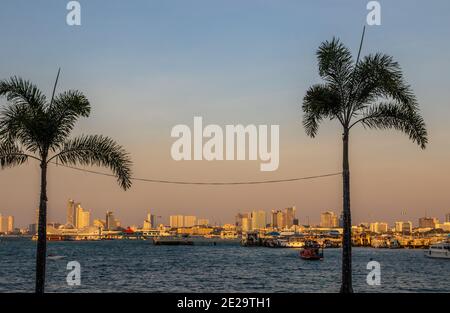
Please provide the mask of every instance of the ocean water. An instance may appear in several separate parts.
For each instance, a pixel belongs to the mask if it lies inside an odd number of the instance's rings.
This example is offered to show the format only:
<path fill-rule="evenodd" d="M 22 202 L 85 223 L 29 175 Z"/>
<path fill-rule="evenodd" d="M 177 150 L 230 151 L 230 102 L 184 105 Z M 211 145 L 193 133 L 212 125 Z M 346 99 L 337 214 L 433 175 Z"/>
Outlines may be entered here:
<path fill-rule="evenodd" d="M 238 245 L 198 246 L 153 246 L 151 241 L 129 241 L 48 242 L 48 254 L 65 256 L 59 260 L 48 260 L 46 292 L 339 292 L 341 249 L 325 249 L 325 259 L 321 261 L 305 261 L 300 259 L 296 249 L 273 249 L 261 247 L 242 247 Z M 353 248 L 354 292 L 450 292 L 450 260 L 431 259 L 423 257 L 423 250 L 388 250 L 365 248 Z M 0 243 L 0 292 L 34 292 L 35 243 L 27 239 L 3 239 Z M 369 270 L 365 268 L 370 260 L 378 261 L 381 265 L 381 286 L 369 286 L 366 281 Z M 68 261 L 78 261 L 81 266 L 81 286 L 69 286 L 66 281 L 66 277 L 70 271 L 66 269 Z"/>

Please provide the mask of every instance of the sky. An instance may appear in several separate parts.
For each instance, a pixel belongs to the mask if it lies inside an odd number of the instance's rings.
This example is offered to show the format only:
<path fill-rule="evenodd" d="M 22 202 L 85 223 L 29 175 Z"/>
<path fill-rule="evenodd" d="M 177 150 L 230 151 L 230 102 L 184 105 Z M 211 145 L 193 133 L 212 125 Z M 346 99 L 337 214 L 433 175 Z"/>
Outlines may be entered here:
<path fill-rule="evenodd" d="M 194 181 L 242 181 L 291 178 L 339 172 L 341 167 L 341 130 L 335 122 L 324 121 L 315 139 L 308 138 L 302 126 L 301 102 L 309 86 L 320 82 L 315 53 L 321 42 L 337 36 L 356 54 L 367 13 L 366 1 L 211 0 L 81 1 L 81 26 L 66 25 L 66 0 L 2 0 L 0 14 L 0 80 L 16 75 L 32 81 L 49 96 L 58 68 L 62 69 L 57 92 L 75 88 L 83 92 L 93 105 L 91 117 L 79 121 L 73 134 L 101 134 L 109 136 L 125 147 L 132 157 L 134 177 Z M 449 133 L 450 38 L 449 1 L 398 0 L 381 2 L 382 25 L 368 27 L 362 53 L 382 52 L 393 56 L 400 64 L 417 97 L 429 132 L 430 145 L 423 152 L 404 135 L 393 131 L 352 129 L 350 150 L 352 215 L 354 223 L 377 221 L 416 220 L 423 215 L 439 217 L 441 221 L 450 210 L 450 144 Z M 165 223 L 171 214 L 195 215 L 217 223 L 230 223 L 238 212 L 279 209 L 295 205 L 300 223 L 318 223 L 322 211 L 340 212 L 342 208 L 342 177 L 266 185 L 238 186 L 185 186 L 135 182 L 129 191 L 122 191 L 114 179 L 52 166 L 49 170 L 48 195 L 49 221 L 65 222 L 67 199 L 81 202 L 94 218 L 104 218 L 105 210 L 112 210 L 124 225 L 141 224 L 148 211 L 160 216 Z M 174 161 L 169 153 L 174 140 L 169 133 L 176 124 L 186 124 L 192 128 L 194 116 L 202 116 L 205 124 L 280 125 L 280 163 L 277 172 L 260 172 L 259 161 Z M 29 160 L 28 165 L 0 171 L 0 214 L 15 216 L 17 227 L 33 223 L 39 196 L 39 165 Z M 5 99 L 0 99 L 0 105 L 6 105 Z"/>

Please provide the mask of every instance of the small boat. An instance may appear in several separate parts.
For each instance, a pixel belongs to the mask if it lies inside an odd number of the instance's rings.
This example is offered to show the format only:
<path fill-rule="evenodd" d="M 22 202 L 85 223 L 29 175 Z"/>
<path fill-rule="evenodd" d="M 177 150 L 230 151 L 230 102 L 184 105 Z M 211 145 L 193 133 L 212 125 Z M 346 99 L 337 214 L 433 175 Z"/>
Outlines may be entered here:
<path fill-rule="evenodd" d="M 153 244 L 156 245 L 193 245 L 193 241 L 191 240 L 186 236 L 159 236 L 153 238 Z"/>
<path fill-rule="evenodd" d="M 47 257 L 47 259 L 52 260 L 59 260 L 64 258 L 64 256 L 59 255 L 55 255 L 49 254 Z"/>
<path fill-rule="evenodd" d="M 433 245 L 426 251 L 424 255 L 427 257 L 432 258 L 450 259 L 450 242 L 446 241 L 448 242 L 444 242 Z"/>
<path fill-rule="evenodd" d="M 305 260 L 323 260 L 324 255 L 323 252 L 323 247 L 319 246 L 321 245 L 315 241 L 306 241 L 303 249 L 300 250 L 300 258 L 304 259 Z"/>

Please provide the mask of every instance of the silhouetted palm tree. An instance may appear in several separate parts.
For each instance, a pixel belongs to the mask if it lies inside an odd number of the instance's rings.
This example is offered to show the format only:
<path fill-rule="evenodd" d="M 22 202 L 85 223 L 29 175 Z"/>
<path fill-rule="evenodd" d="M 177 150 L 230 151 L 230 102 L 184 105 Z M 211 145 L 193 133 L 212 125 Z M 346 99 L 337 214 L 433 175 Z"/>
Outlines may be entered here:
<path fill-rule="evenodd" d="M 47 168 L 50 162 L 57 162 L 64 165 L 87 165 L 104 166 L 110 168 L 117 177 L 119 185 L 126 190 L 131 186 L 131 161 L 127 152 L 110 138 L 99 135 L 88 136 L 84 135 L 73 139 L 68 138 L 78 118 L 89 116 L 91 108 L 89 101 L 81 92 L 74 90 L 67 91 L 55 96 L 56 82 L 50 103 L 36 86 L 30 82 L 17 77 L 13 77 L 8 80 L 0 81 L 0 96 L 6 96 L 8 104 L 0 113 L 0 164 L 2 168 L 20 165 L 30 159 L 36 160 L 40 163 L 41 173 L 41 185 L 39 209 L 38 234 L 36 262 L 36 293 L 43 293 L 45 284 L 46 254 L 47 181 Z"/>
<path fill-rule="evenodd" d="M 427 143 L 427 133 L 424 121 L 420 114 L 416 99 L 409 85 L 405 82 L 399 64 L 390 56 L 380 53 L 369 55 L 359 61 L 359 54 L 355 63 L 350 52 L 338 39 L 323 42 L 317 52 L 319 73 L 324 82 L 310 87 L 303 100 L 303 124 L 308 135 L 312 137 L 316 136 L 320 124 L 324 119 L 337 120 L 342 126 L 343 156 L 343 229 L 342 278 L 341 293 L 353 293 L 352 283 L 351 254 L 351 227 L 349 158 L 348 154 L 350 130 L 357 125 L 361 125 L 365 128 L 384 129 L 395 129 L 405 133 L 424 150 Z"/>

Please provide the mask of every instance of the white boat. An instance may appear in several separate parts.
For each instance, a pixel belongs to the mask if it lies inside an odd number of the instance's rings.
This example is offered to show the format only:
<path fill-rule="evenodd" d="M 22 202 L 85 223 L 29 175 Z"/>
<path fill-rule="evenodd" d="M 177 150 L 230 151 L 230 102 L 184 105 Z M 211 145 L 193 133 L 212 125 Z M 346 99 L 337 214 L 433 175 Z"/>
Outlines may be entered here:
<path fill-rule="evenodd" d="M 450 243 L 448 242 L 442 242 L 444 243 L 435 244 L 431 246 L 430 247 L 426 252 L 425 250 L 425 256 L 431 258 L 437 258 L 450 259 Z"/>

